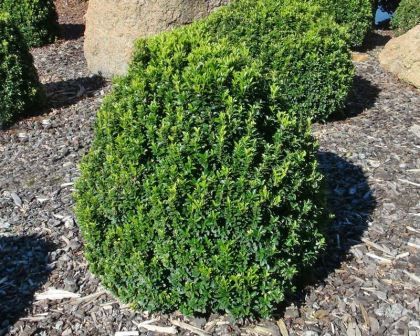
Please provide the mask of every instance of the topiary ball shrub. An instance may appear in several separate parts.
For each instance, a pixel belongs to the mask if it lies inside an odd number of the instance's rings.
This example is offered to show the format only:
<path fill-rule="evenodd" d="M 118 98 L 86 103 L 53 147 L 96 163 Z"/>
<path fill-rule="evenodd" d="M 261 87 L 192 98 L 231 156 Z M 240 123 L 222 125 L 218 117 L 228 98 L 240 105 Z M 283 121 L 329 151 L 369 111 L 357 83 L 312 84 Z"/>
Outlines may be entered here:
<path fill-rule="evenodd" d="M 41 107 L 45 100 L 44 92 L 39 82 L 37 73 L 33 63 L 33 59 L 21 34 L 8 15 L 4 13 L 0 13 L 0 99 L 0 128 L 5 125 L 9 124 L 13 119 L 18 117 L 32 109 Z"/>
<path fill-rule="evenodd" d="M 306 68 L 310 58 L 301 63 L 295 62 L 287 51 L 293 41 L 317 62 L 322 62 L 323 58 L 317 57 L 316 48 L 322 49 L 324 39 L 334 41 L 340 38 L 327 35 L 330 30 L 309 30 L 306 38 L 303 26 L 312 27 L 311 22 L 298 24 L 292 20 L 289 25 L 303 29 L 290 29 L 269 45 L 265 37 L 264 22 L 272 24 L 266 30 L 277 29 L 276 22 L 304 15 L 303 7 L 297 4 L 294 15 L 291 7 L 280 15 L 267 20 L 270 11 L 263 12 L 262 24 L 248 31 L 248 25 L 243 24 L 244 34 L 260 35 L 263 46 L 275 48 L 266 54 L 254 45 L 230 36 L 216 37 L 205 21 L 146 40 L 139 41 L 135 58 L 127 76 L 116 81 L 111 95 L 106 98 L 98 114 L 93 145 L 81 164 L 81 176 L 76 185 L 76 213 L 85 243 L 85 254 L 91 269 L 102 280 L 103 284 L 124 301 L 151 312 L 180 310 L 186 314 L 225 311 L 237 317 L 252 315 L 267 316 L 294 288 L 294 279 L 305 269 L 314 264 L 325 244 L 323 229 L 326 219 L 321 175 L 318 170 L 316 144 L 310 132 L 308 105 L 300 102 L 301 116 L 290 103 L 285 104 L 282 95 L 293 97 L 280 82 L 280 74 L 287 75 L 281 67 L 278 71 L 268 60 L 274 55 L 272 62 L 287 63 L 296 77 L 301 76 L 302 83 L 312 68 Z M 313 43 L 298 44 L 301 38 Z M 293 68 L 300 65 L 300 72 Z"/>
<path fill-rule="evenodd" d="M 309 0 L 317 3 L 335 18 L 336 22 L 344 27 L 348 35 L 348 43 L 350 47 L 358 47 L 362 46 L 368 33 L 369 33 L 372 28 L 375 8 L 372 8 L 375 6 L 374 1 L 370 0 Z"/>
<path fill-rule="evenodd" d="M 345 33 L 321 7 L 308 2 L 272 0 L 237 0 L 213 13 L 204 21 L 191 25 L 188 29 L 195 30 L 197 35 L 206 36 L 212 41 L 226 39 L 233 45 L 246 45 L 254 58 L 263 62 L 262 70 L 268 81 L 268 85 L 275 87 L 275 100 L 279 109 L 315 121 L 325 122 L 333 113 L 340 113 L 343 109 L 353 82 L 354 70 L 345 40 Z M 134 55 L 133 67 L 143 67 L 143 63 L 136 64 L 137 60 L 150 57 L 144 54 L 143 47 L 138 47 Z M 189 43 L 201 43 L 199 37 Z M 157 57 L 160 50 L 151 57 Z"/>
<path fill-rule="evenodd" d="M 321 177 L 317 167 L 315 143 L 310 134 L 309 124 L 278 110 L 269 100 L 267 83 L 261 75 L 261 63 L 253 60 L 246 48 L 231 48 L 229 43 L 209 43 L 188 52 L 189 44 L 183 37 L 173 34 L 167 37 L 177 46 L 175 50 L 167 49 L 167 58 L 151 59 L 144 68 L 117 82 L 112 95 L 108 97 L 99 113 L 94 144 L 81 167 L 82 175 L 77 184 L 77 217 L 85 240 L 86 256 L 93 272 L 99 276 L 104 284 L 123 300 L 148 311 L 171 311 L 179 309 L 186 314 L 224 310 L 235 316 L 269 315 L 274 305 L 282 300 L 293 288 L 293 280 L 297 274 L 314 263 L 324 244 L 321 228 L 324 216 Z M 150 49 L 161 49 L 156 40 L 147 44 Z"/>
<path fill-rule="evenodd" d="M 37 47 L 54 42 L 58 34 L 58 18 L 55 6 L 53 0 L 0 0 L 0 10 L 8 12 L 23 35 L 29 47 Z"/>
<path fill-rule="evenodd" d="M 400 35 L 415 27 L 416 25 L 420 24 L 420 2 L 416 0 L 402 0 L 394 15 L 392 19 L 392 28 L 395 29 L 397 35 Z"/>

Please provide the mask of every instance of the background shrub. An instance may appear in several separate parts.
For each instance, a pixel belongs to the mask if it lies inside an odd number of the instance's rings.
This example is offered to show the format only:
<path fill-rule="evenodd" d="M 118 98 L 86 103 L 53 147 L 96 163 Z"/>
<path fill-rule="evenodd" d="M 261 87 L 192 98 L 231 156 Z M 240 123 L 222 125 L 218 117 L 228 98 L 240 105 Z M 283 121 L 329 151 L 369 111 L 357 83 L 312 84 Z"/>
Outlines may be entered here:
<path fill-rule="evenodd" d="M 0 13 L 0 103 L 0 126 L 7 124 L 15 118 L 31 109 L 40 107 L 44 100 L 44 93 L 39 82 L 36 70 L 33 64 L 33 59 L 21 34 L 8 15 L 4 13 Z"/>
<path fill-rule="evenodd" d="M 332 114 L 342 111 L 352 83 L 354 73 L 353 68 L 344 38 L 345 33 L 322 8 L 314 4 L 297 1 L 265 0 L 239 0 L 218 10 L 203 21 L 192 25 L 188 29 L 201 36 L 205 35 L 213 42 L 224 38 L 234 45 L 246 44 L 253 57 L 263 62 L 262 70 L 272 86 L 276 86 L 276 103 L 279 109 L 317 121 L 326 121 Z M 150 51 L 146 45 L 139 46 L 134 56 L 133 69 L 145 66 L 140 60 L 158 57 L 161 49 Z M 190 43 L 201 43 L 199 37 Z M 169 46 L 166 48 L 176 48 L 176 46 Z M 192 50 L 196 45 L 191 45 Z"/>
<path fill-rule="evenodd" d="M 58 32 L 57 14 L 53 0 L 0 0 L 0 10 L 8 12 L 20 30 L 24 37 L 28 46 L 33 47 L 41 46 L 50 43 L 54 42 Z"/>
<path fill-rule="evenodd" d="M 316 6 L 305 3 L 282 5 L 277 1 L 236 1 L 228 8 L 217 11 L 206 20 L 139 42 L 128 75 L 116 81 L 112 92 L 99 111 L 92 148 L 83 161 L 76 194 L 76 213 L 85 242 L 85 253 L 92 271 L 100 277 L 103 283 L 122 299 L 148 311 L 171 311 L 179 308 L 185 314 L 225 310 L 235 316 L 266 315 L 294 288 L 293 281 L 302 270 L 313 265 L 324 246 L 323 228 L 325 217 L 322 178 L 318 170 L 316 155 L 317 146 L 310 133 L 308 118 L 320 111 L 322 115 L 346 95 L 347 81 L 351 80 L 352 70 L 346 45 L 340 37 L 341 29 Z"/>
<path fill-rule="evenodd" d="M 396 32 L 398 36 L 406 32 L 420 23 L 420 2 L 417 0 L 402 0 L 396 11 L 394 16 L 392 20 L 392 27 Z"/>
<path fill-rule="evenodd" d="M 348 36 L 348 42 L 351 47 L 360 47 L 363 43 L 367 35 L 372 28 L 374 13 L 376 10 L 375 5 L 372 0 L 309 0 L 319 4 L 329 13 L 334 17 L 337 23 L 341 25 L 346 29 Z"/>

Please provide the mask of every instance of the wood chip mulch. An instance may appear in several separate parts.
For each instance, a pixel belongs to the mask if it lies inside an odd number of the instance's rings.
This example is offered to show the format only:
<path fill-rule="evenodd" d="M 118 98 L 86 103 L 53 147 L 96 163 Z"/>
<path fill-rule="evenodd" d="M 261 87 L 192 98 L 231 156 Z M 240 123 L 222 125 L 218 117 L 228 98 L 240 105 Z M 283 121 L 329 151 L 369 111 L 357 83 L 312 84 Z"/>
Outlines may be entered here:
<path fill-rule="evenodd" d="M 372 46 L 355 57 L 357 74 L 345 117 L 313 126 L 314 132 L 320 143 L 319 162 L 327 180 L 329 205 L 336 217 L 330 227 L 328 252 L 315 268 L 311 276 L 285 306 L 280 308 L 276 319 L 260 321 L 235 321 L 225 316 L 187 318 L 178 314 L 150 316 L 147 312 L 135 312 L 106 292 L 88 270 L 83 254 L 82 243 L 73 212 L 73 184 L 78 175 L 77 164 L 90 145 L 95 114 L 111 84 L 88 73 L 83 55 L 83 15 L 87 3 L 77 0 L 57 1 L 64 37 L 53 45 L 33 50 L 35 62 L 50 99 L 50 107 L 36 115 L 21 120 L 8 130 L 0 131 L 0 335 L 154 335 L 160 333 L 186 335 L 305 335 L 397 335 L 420 336 L 420 94 L 418 90 L 399 81 L 380 67 L 376 57 L 390 33 L 383 31 L 375 31 Z"/>

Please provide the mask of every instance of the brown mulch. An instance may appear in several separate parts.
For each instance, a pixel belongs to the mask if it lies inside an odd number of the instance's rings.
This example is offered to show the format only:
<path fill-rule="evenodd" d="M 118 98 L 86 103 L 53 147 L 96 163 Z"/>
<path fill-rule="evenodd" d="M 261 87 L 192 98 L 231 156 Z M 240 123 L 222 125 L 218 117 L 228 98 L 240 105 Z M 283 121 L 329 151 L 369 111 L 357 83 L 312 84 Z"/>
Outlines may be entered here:
<path fill-rule="evenodd" d="M 332 120 L 322 125 L 314 125 L 314 133 L 320 143 L 319 162 L 327 180 L 329 205 L 336 217 L 330 227 L 328 252 L 314 269 L 312 276 L 278 313 L 275 319 L 263 321 L 234 321 L 227 316 L 214 315 L 204 318 L 187 318 L 175 313 L 170 316 L 151 316 L 146 312 L 134 312 L 106 292 L 89 272 L 83 254 L 82 243 L 74 217 L 72 193 L 73 184 L 78 175 L 77 164 L 90 145 L 95 114 L 110 84 L 88 72 L 83 55 L 83 26 L 86 1 L 60 0 L 57 5 L 63 30 L 62 37 L 56 44 L 32 50 L 41 80 L 45 84 L 50 100 L 49 108 L 16 123 L 10 130 L 0 131 L 0 335 L 112 335 L 120 331 L 137 331 L 142 335 L 154 335 L 153 326 L 172 327 L 165 331 L 186 335 L 199 333 L 190 326 L 203 329 L 214 335 L 287 335 L 334 335 L 420 335 L 420 254 L 420 91 L 401 82 L 381 69 L 376 57 L 390 33 L 380 31 L 373 34 L 370 46 L 360 55 L 352 96 L 342 120 Z M 55 288 L 76 294 L 77 298 L 45 300 L 36 295 Z M 171 323 L 172 318 L 188 324 Z M 152 318 L 151 324 L 137 325 Z"/>
<path fill-rule="evenodd" d="M 55 0 L 55 3 L 59 17 L 59 21 L 61 30 L 61 37 L 67 39 L 77 39 L 83 36 L 85 25 L 85 18 L 84 16 L 86 12 L 88 4 L 88 0 Z"/>
<path fill-rule="evenodd" d="M 59 17 L 59 23 L 62 24 L 85 24 L 85 15 L 88 5 L 88 0 L 54 0 L 55 4 Z"/>

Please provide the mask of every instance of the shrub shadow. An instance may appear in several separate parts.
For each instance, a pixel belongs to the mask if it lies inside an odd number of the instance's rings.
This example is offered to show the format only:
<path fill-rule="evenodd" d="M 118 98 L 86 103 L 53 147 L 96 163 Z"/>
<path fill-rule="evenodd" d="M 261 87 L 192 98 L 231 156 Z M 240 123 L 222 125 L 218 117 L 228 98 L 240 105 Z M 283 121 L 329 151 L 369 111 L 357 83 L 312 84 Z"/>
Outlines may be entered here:
<path fill-rule="evenodd" d="M 365 41 L 362 46 L 354 49 L 355 51 L 360 52 L 366 52 L 374 49 L 378 47 L 382 47 L 386 45 L 391 39 L 393 37 L 389 34 L 380 34 L 376 31 L 371 31 L 366 38 Z M 378 24 L 377 28 L 384 29 L 389 28 L 389 20 Z"/>
<path fill-rule="evenodd" d="M 380 89 L 376 86 L 370 81 L 358 75 L 356 75 L 353 80 L 353 84 L 347 100 L 346 105 L 344 109 L 341 113 L 336 113 L 331 116 L 327 121 L 337 121 L 351 118 L 356 116 L 360 114 L 365 110 L 373 107 L 380 93 Z"/>
<path fill-rule="evenodd" d="M 0 130 L 7 130 L 12 128 L 19 122 L 28 118 L 41 116 L 49 112 L 53 108 L 61 108 L 70 106 L 85 98 L 94 96 L 95 92 L 104 87 L 107 83 L 105 79 L 98 75 L 94 75 L 90 77 L 84 77 L 57 82 L 44 84 L 44 88 L 48 99 L 43 107 L 31 110 L 14 118 L 6 124 L 0 126 Z"/>
<path fill-rule="evenodd" d="M 335 217 L 328 229 L 327 233 L 328 237 L 328 246 L 326 256 L 319 266 L 324 274 L 328 274 L 340 265 L 343 260 L 347 259 L 349 250 L 352 246 L 361 242 L 361 238 L 368 225 L 371 215 L 376 207 L 377 203 L 372 191 L 367 181 L 367 178 L 362 168 L 346 160 L 331 152 L 320 152 L 318 155 L 320 169 L 324 175 L 327 188 L 327 203 L 328 209 Z"/>
<path fill-rule="evenodd" d="M 328 210 L 333 214 L 334 218 L 327 228 L 326 234 L 327 242 L 326 251 L 315 265 L 297 280 L 297 292 L 289 296 L 285 303 L 278 307 L 275 317 L 284 317 L 285 308 L 292 304 L 299 307 L 305 305 L 305 297 L 309 292 L 311 286 L 316 286 L 323 283 L 328 276 L 340 267 L 341 263 L 352 258 L 349 252 L 351 247 L 361 242 L 362 235 L 367 228 L 371 215 L 376 207 L 376 200 L 368 184 L 366 176 L 361 168 L 331 152 L 319 152 L 318 157 L 320 168 L 325 177 L 327 205 Z"/>
<path fill-rule="evenodd" d="M 48 99 L 48 107 L 59 108 L 70 106 L 85 98 L 91 96 L 98 90 L 105 86 L 106 82 L 102 77 L 95 75 L 94 76 L 67 80 L 53 83 L 48 83 L 44 85 Z"/>
<path fill-rule="evenodd" d="M 387 19 L 377 23 L 375 26 L 376 29 L 387 30 L 391 29 L 391 19 Z M 389 41 L 389 39 L 383 38 L 383 41 Z M 384 45 L 388 42 L 385 42 L 385 44 L 382 44 L 380 45 Z"/>
<path fill-rule="evenodd" d="M 83 36 L 84 34 L 85 29 L 85 25 L 83 24 L 60 24 L 60 32 L 59 37 L 65 40 L 76 40 Z"/>
<path fill-rule="evenodd" d="M 0 236 L 0 335 L 6 334 L 11 326 L 23 315 L 33 299 L 35 293 L 46 281 L 51 270 L 48 264 L 49 260 L 48 253 L 54 250 L 54 245 L 43 238 L 36 235 L 28 236 Z"/>
<path fill-rule="evenodd" d="M 379 0 L 378 3 L 378 7 L 380 7 L 383 11 L 391 13 L 395 12 L 401 1 L 402 0 Z"/>

